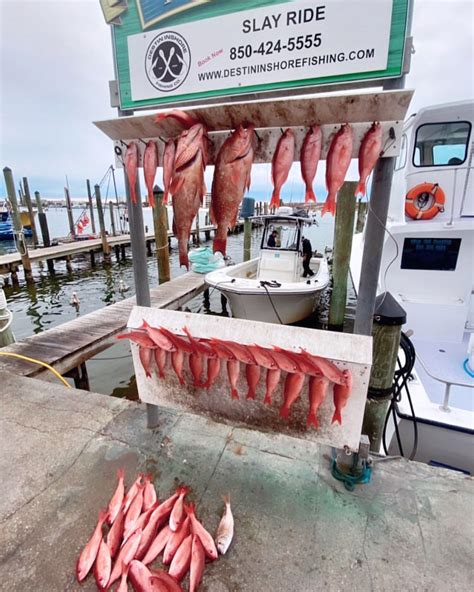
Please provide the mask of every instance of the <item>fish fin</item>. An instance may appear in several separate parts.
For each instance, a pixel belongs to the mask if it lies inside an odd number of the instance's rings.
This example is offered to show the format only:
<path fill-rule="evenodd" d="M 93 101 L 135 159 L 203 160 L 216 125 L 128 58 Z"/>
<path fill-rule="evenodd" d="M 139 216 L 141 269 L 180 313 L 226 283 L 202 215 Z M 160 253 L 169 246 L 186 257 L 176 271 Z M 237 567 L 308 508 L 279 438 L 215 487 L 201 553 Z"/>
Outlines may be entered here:
<path fill-rule="evenodd" d="M 333 423 L 338 422 L 341 426 L 342 424 L 341 410 L 336 409 L 333 416 L 331 423 Z"/>
<path fill-rule="evenodd" d="M 305 203 L 314 202 L 316 203 L 317 201 L 315 194 L 311 186 L 306 189 L 305 196 Z"/>
<path fill-rule="evenodd" d="M 226 505 L 230 505 L 231 499 L 230 491 L 229 493 L 221 495 L 222 500 L 223 500 Z"/>
<path fill-rule="evenodd" d="M 179 261 L 180 267 L 185 266 L 189 272 L 189 261 L 188 254 L 186 253 L 179 253 Z"/>
<path fill-rule="evenodd" d="M 282 418 L 286 420 L 288 420 L 289 416 L 289 410 L 287 407 L 283 406 L 280 409 L 279 413 Z"/>
<path fill-rule="evenodd" d="M 231 388 L 231 398 L 234 399 L 239 399 L 239 395 L 237 389 L 233 388 Z"/>
<path fill-rule="evenodd" d="M 246 396 L 247 399 L 255 399 L 256 393 L 252 390 L 250 388 Z"/>
<path fill-rule="evenodd" d="M 123 468 L 119 468 L 117 471 L 117 478 L 120 479 L 125 477 L 125 469 Z"/>
<path fill-rule="evenodd" d="M 184 183 L 184 178 L 185 177 L 181 176 L 180 177 L 173 179 L 173 180 L 170 187 L 170 192 L 173 196 L 180 190 Z"/>
<path fill-rule="evenodd" d="M 315 412 L 311 411 L 310 411 L 307 418 L 307 427 L 308 429 L 311 425 L 315 427 L 316 428 L 318 428 L 318 420 Z"/>
<path fill-rule="evenodd" d="M 266 392 L 264 400 L 264 404 L 270 405 L 272 404 L 272 400 L 270 395 L 267 393 Z"/>
<path fill-rule="evenodd" d="M 168 204 L 169 194 L 169 189 L 166 189 L 164 192 L 163 199 L 162 203 L 164 204 L 162 205 L 166 205 Z"/>
<path fill-rule="evenodd" d="M 274 188 L 271 199 L 269 207 L 271 208 L 274 207 L 278 208 L 280 205 L 280 191 L 275 188 Z"/>
<path fill-rule="evenodd" d="M 153 208 L 155 207 L 155 203 L 153 189 L 152 189 L 148 191 L 148 200 L 151 207 Z"/>
<path fill-rule="evenodd" d="M 223 256 L 224 255 L 226 254 L 226 239 L 224 239 L 214 238 L 213 245 L 213 252 L 221 252 Z"/>
<path fill-rule="evenodd" d="M 134 205 L 138 204 L 137 203 L 136 194 L 136 190 L 134 185 L 130 183 L 129 184 L 130 188 L 131 200 Z"/>
<path fill-rule="evenodd" d="M 103 523 L 106 519 L 108 516 L 108 509 L 102 509 L 99 511 L 98 520 L 98 521 Z"/>
<path fill-rule="evenodd" d="M 321 216 L 323 216 L 328 212 L 332 215 L 334 216 L 336 211 L 336 206 L 335 195 L 331 194 L 328 194 L 321 213 Z"/>
<path fill-rule="evenodd" d="M 360 195 L 365 196 L 366 192 L 366 185 L 365 181 L 360 180 L 357 186 L 355 193 L 355 197 L 357 197 Z"/>

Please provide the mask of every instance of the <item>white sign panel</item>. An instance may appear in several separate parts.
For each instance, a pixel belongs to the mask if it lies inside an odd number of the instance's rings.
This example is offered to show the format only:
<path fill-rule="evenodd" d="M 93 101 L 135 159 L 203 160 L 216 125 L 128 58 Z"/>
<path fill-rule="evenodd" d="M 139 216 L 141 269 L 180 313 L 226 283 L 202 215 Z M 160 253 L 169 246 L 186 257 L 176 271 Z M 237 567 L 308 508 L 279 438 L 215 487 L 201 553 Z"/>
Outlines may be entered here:
<path fill-rule="evenodd" d="M 267 368 L 262 367 L 252 398 L 248 398 L 249 384 L 246 364 L 241 362 L 236 370 L 236 387 L 238 398 L 230 395 L 229 369 L 224 358 L 210 388 L 196 388 L 188 353 L 181 361 L 182 385 L 178 380 L 176 371 L 172 367 L 171 355 L 167 354 L 163 377 L 159 378 L 159 368 L 153 352 L 145 364 L 149 373 L 147 377 L 138 346 L 132 342 L 133 361 L 140 400 L 147 403 L 199 413 L 216 420 L 295 436 L 342 448 L 346 446 L 353 450 L 358 450 L 372 360 L 372 337 L 316 330 L 237 319 L 140 307 L 135 306 L 129 319 L 128 326 L 131 330 L 141 328 L 145 319 L 151 327 L 162 327 L 186 340 L 183 328 L 187 328 L 193 337 L 207 343 L 215 338 L 251 347 L 255 344 L 269 351 L 275 346 L 300 356 L 302 347 L 310 355 L 323 357 L 337 372 L 350 373 L 352 385 L 347 403 L 342 409 L 341 424 L 333 421 L 338 386 L 330 380 L 325 399 L 317 409 L 317 425 L 308 424 L 311 375 L 305 374 L 300 394 L 291 406 L 291 410 L 286 418 L 282 417 L 287 372 L 282 370 L 269 404 L 265 404 L 267 388 Z M 205 359 L 202 368 L 201 381 L 209 378 L 209 368 Z"/>
<path fill-rule="evenodd" d="M 128 46 L 132 99 L 136 101 L 176 95 L 180 95 L 288 81 L 304 81 L 332 76 L 385 70 L 387 66 L 392 12 L 392 0 L 327 0 L 321 3 L 309 2 L 285 3 L 231 14 L 139 34 L 128 37 Z"/>

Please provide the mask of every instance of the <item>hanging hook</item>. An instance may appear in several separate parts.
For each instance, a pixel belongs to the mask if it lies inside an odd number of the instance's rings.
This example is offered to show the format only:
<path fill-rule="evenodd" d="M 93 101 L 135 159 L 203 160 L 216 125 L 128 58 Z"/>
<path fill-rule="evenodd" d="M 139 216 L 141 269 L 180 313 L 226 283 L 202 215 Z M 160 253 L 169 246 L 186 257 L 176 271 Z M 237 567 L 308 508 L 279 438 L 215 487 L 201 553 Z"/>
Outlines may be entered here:
<path fill-rule="evenodd" d="M 129 145 L 123 141 L 121 140 L 120 139 L 120 143 L 128 149 Z"/>
<path fill-rule="evenodd" d="M 143 139 L 139 138 L 138 137 L 138 141 L 144 143 L 142 144 L 147 145 L 147 141 L 146 143 Z"/>
<path fill-rule="evenodd" d="M 255 129 L 254 128 L 254 133 L 259 143 L 263 142 L 262 141 L 262 139 L 259 135 Z"/>
<path fill-rule="evenodd" d="M 168 141 L 169 140 L 165 140 L 162 136 L 158 136 L 158 139 L 166 145 Z"/>

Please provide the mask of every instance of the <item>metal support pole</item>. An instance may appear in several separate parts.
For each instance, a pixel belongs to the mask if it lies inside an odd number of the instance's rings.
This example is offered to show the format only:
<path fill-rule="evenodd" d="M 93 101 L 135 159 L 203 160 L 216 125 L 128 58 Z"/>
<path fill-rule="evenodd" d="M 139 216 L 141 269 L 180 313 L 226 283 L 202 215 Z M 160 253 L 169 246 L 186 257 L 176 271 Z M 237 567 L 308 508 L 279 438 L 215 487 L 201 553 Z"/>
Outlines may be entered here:
<path fill-rule="evenodd" d="M 87 190 L 88 196 L 90 215 L 90 217 L 92 232 L 95 236 L 96 232 L 96 229 L 95 222 L 93 205 L 91 188 L 90 185 L 90 180 L 86 179 Z"/>
<path fill-rule="evenodd" d="M 157 259 L 159 275 L 159 284 L 169 281 L 171 276 L 170 268 L 168 242 L 167 219 L 167 208 L 163 203 L 163 193 L 157 191 L 157 187 L 154 188 L 154 198 L 155 204 L 153 210 L 153 218 Z"/>
<path fill-rule="evenodd" d="M 37 190 L 34 194 L 35 195 L 36 205 L 37 206 L 39 223 L 44 247 L 49 247 L 51 243 L 50 244 L 50 239 L 48 226 L 46 214 L 44 213 L 41 201 L 40 194 Z"/>
<path fill-rule="evenodd" d="M 33 244 L 36 249 L 39 243 L 37 230 L 35 222 L 31 196 L 27 177 L 23 177 L 24 195 L 26 204 L 28 211 L 32 233 Z"/>
<path fill-rule="evenodd" d="M 354 195 L 357 184 L 356 182 L 345 182 L 338 194 L 335 227 L 334 252 L 332 269 L 333 285 L 329 317 L 329 327 L 342 331 L 343 328 L 347 295 L 347 285 L 354 227 L 355 207 L 356 201 Z"/>
<path fill-rule="evenodd" d="M 20 254 L 25 275 L 26 283 L 34 283 L 32 272 L 31 263 L 29 258 L 27 245 L 24 237 L 18 205 L 12 171 L 9 167 L 5 167 L 3 171 L 8 198 L 12 207 L 12 218 L 16 241 L 15 239 L 16 247 Z M 12 276 L 14 275 L 12 271 Z"/>
<path fill-rule="evenodd" d="M 394 156 L 385 158 L 380 158 L 375 167 L 371 192 L 369 212 L 367 217 L 363 255 L 354 328 L 354 334 L 371 335 L 378 281 L 380 269 L 389 202 L 391 185 L 395 160 Z"/>
<path fill-rule="evenodd" d="M 111 223 L 112 235 L 115 236 L 116 236 L 116 231 L 114 213 L 114 205 L 112 201 L 110 201 L 109 204 L 109 208 Z"/>
<path fill-rule="evenodd" d="M 100 186 L 96 184 L 94 188 L 98 213 L 101 240 L 104 257 L 104 262 L 110 263 L 110 246 L 108 245 L 103 211 L 102 206 L 100 190 Z"/>
<path fill-rule="evenodd" d="M 244 249 L 243 260 L 246 261 L 250 260 L 251 256 L 252 220 L 248 218 L 244 218 Z"/>
<path fill-rule="evenodd" d="M 75 240 L 76 236 L 73 215 L 72 210 L 72 206 L 70 197 L 69 190 L 66 186 L 64 189 L 66 202 L 67 212 L 69 224 L 70 232 L 72 239 Z"/>

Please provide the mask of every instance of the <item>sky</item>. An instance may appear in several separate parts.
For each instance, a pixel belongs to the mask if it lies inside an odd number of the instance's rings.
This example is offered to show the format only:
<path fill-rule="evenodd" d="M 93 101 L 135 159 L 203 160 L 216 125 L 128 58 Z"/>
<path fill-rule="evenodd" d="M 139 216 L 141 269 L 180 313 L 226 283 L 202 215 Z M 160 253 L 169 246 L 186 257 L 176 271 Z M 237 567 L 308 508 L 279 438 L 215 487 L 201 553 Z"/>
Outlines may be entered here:
<path fill-rule="evenodd" d="M 85 178 L 89 178 L 93 184 L 99 182 L 113 160 L 112 142 L 93 125 L 91 121 L 116 118 L 116 110 L 110 107 L 108 83 L 114 76 L 110 32 L 104 21 L 99 0 L 0 0 L 0 165 L 12 168 L 17 187 L 22 176 L 28 176 L 31 191 L 39 190 L 43 197 L 62 197 L 66 174 L 73 198 L 86 196 Z M 405 86 L 416 90 L 410 109 L 411 113 L 426 105 L 474 98 L 474 43 L 473 38 L 474 0 L 415 0 L 413 31 L 415 52 Z M 271 193 L 269 165 L 258 165 L 253 168 L 251 191 L 269 197 Z M 282 197 L 304 194 L 298 164 L 294 164 Z M 316 194 L 324 193 L 324 163 L 320 165 L 316 179 Z M 123 177 L 120 171 L 117 175 L 119 194 L 123 195 Z M 357 168 L 354 161 L 348 174 L 352 180 L 357 177 Z M 2 174 L 0 180 L 0 198 L 6 194 Z M 207 174 L 207 187 L 211 184 L 212 169 Z M 159 171 L 157 182 L 162 179 Z"/>

